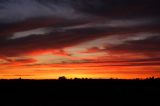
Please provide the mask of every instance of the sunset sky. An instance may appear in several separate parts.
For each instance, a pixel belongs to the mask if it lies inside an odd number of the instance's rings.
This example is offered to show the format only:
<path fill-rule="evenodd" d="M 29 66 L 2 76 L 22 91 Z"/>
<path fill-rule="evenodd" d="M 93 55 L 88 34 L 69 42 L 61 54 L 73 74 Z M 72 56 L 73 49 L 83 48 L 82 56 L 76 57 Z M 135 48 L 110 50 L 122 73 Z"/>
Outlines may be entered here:
<path fill-rule="evenodd" d="M 31 79 L 54 79 L 60 76 L 65 76 L 68 78 L 112 78 L 133 78 L 160 77 L 160 7 L 158 1 L 160 0 L 0 0 L 0 79 L 24 78 Z"/>

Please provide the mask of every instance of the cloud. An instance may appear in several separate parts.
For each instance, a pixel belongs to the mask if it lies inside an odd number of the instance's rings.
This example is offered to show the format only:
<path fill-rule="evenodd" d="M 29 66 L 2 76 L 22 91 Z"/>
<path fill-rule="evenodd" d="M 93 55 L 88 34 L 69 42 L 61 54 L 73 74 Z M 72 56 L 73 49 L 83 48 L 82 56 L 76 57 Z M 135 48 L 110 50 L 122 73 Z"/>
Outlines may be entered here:
<path fill-rule="evenodd" d="M 81 16 L 81 14 L 75 14 L 75 9 L 70 6 L 66 4 L 62 0 L 62 3 L 57 5 L 56 0 L 52 0 L 55 2 L 49 2 L 51 0 L 47 0 L 48 2 L 45 2 L 42 0 L 44 2 L 42 2 L 38 0 L 29 0 L 25 1 L 19 0 L 8 0 L 4 2 L 0 2 L 1 9 L 0 10 L 1 15 L 0 16 L 0 23 L 10 23 L 22 21 L 29 19 L 43 17 L 53 17 L 69 19 L 73 19 L 80 18 Z"/>
<path fill-rule="evenodd" d="M 5 63 L 1 63 L 2 66 L 20 66 L 30 64 L 36 63 L 38 61 L 36 59 L 28 58 L 3 58 L 4 62 Z"/>
<path fill-rule="evenodd" d="M 57 49 L 59 50 L 54 50 L 51 52 L 55 55 L 64 56 L 70 56 L 72 55 L 68 53 L 62 49 Z"/>
<path fill-rule="evenodd" d="M 93 48 L 89 48 L 85 51 L 79 53 L 92 53 L 101 52 L 105 51 L 105 49 L 101 49 L 97 47 L 91 47 Z"/>
<path fill-rule="evenodd" d="M 117 1 L 105 0 L 91 0 L 93 1 L 87 0 L 37 0 L 29 0 L 25 1 L 17 0 L 5 0 L 7 1 L 2 0 L 1 2 L 0 0 L 0 14 L 1 12 L 0 19 L 0 23 L 10 23 L 27 20 L 28 19 L 43 17 L 55 17 L 59 18 L 72 20 L 73 19 L 80 19 L 92 16 L 93 17 L 103 17 L 109 19 L 125 19 L 130 18 L 128 19 L 139 18 L 152 18 L 152 20 L 159 19 L 160 16 L 159 13 L 160 12 L 158 4 L 160 2 L 157 0 L 138 0 L 130 1 L 130 2 L 126 0 Z"/>
<path fill-rule="evenodd" d="M 148 55 L 152 54 L 154 57 L 154 55 L 157 56 L 160 52 L 159 46 L 160 44 L 160 36 L 158 35 L 159 36 L 154 36 L 148 37 L 144 39 L 134 40 L 127 41 L 122 44 L 118 45 L 111 45 L 107 47 L 107 51 L 108 50 L 112 53 L 134 53 L 132 54 L 136 53 L 134 54 L 138 53 Z"/>
<path fill-rule="evenodd" d="M 81 6 L 81 10 L 87 13 L 96 15 L 101 16 L 102 16 L 113 19 L 136 18 L 145 18 L 154 17 L 158 18 L 160 15 L 158 13 L 160 12 L 158 4 L 160 2 L 157 0 L 136 0 L 132 1 L 124 0 L 119 1 L 107 0 L 97 0 L 89 1 L 91 0 L 86 0 L 85 4 L 88 4 L 84 6 Z"/>
<path fill-rule="evenodd" d="M 31 55 L 40 53 L 45 52 L 51 52 L 58 51 L 54 53 L 59 54 L 67 55 L 63 50 L 64 48 L 73 46 L 96 39 L 103 37 L 115 36 L 119 35 L 122 36 L 121 39 L 126 38 L 123 36 L 131 36 L 135 34 L 143 32 L 148 33 L 159 33 L 159 29 L 160 25 L 159 20 L 159 14 L 157 14 L 159 11 L 156 0 L 154 2 L 150 0 L 135 0 L 130 2 L 126 0 L 117 1 L 107 0 L 66 0 L 29 0 L 25 1 L 15 0 L 2 0 L 0 3 L 0 57 L 11 57 L 18 56 Z M 151 42 L 145 43 L 146 47 L 139 43 L 144 41 L 142 40 L 127 41 L 123 43 L 125 44 L 114 45 L 117 42 L 113 42 L 112 45 L 109 45 L 102 50 L 98 48 L 92 48 L 88 51 L 93 52 L 104 51 L 108 50 L 111 52 L 120 53 L 120 51 L 125 52 L 130 52 L 135 53 L 143 51 L 144 52 L 159 51 L 156 48 L 159 43 L 158 42 L 155 44 L 156 40 L 151 37 L 147 39 L 155 42 Z M 154 47 L 152 48 L 148 48 L 147 45 Z M 113 40 L 111 38 L 110 42 Z"/>
<path fill-rule="evenodd" d="M 44 50 L 44 51 L 53 49 L 62 49 L 66 47 L 70 47 L 85 42 L 102 37 L 109 36 L 114 36 L 118 34 L 130 34 L 134 33 L 145 32 L 149 30 L 149 32 L 158 32 L 159 28 L 156 26 L 145 26 L 128 27 L 118 27 L 114 28 L 110 27 L 88 27 L 78 28 L 72 25 L 71 24 L 72 28 L 70 27 L 70 23 L 69 26 L 59 27 L 60 28 L 51 27 L 48 29 L 46 28 L 45 30 L 47 31 L 40 30 L 44 33 L 40 34 L 38 33 L 40 32 L 33 32 L 38 30 L 36 29 L 32 30 L 23 32 L 18 32 L 13 34 L 13 36 L 2 36 L 0 40 L 0 50 L 1 48 L 0 55 L 3 56 L 13 56 L 24 55 L 29 54 L 36 51 L 40 51 Z M 28 27 L 32 27 L 30 24 Z M 17 28 L 13 28 L 14 31 Z M 16 35 L 20 33 L 22 34 L 18 35 Z M 18 30 L 20 31 L 19 27 Z M 25 23 L 24 26 L 26 26 Z M 15 38 L 16 36 L 16 40 Z"/>
<path fill-rule="evenodd" d="M 88 62 L 95 63 L 99 63 L 104 65 L 105 66 L 159 66 L 160 64 L 160 48 L 159 50 L 160 36 L 158 35 L 153 35 L 155 34 L 148 36 L 139 36 L 139 38 L 137 38 L 138 36 L 134 38 L 129 36 L 125 39 L 122 39 L 122 42 L 118 43 L 111 43 L 111 44 L 106 42 L 106 44 L 104 43 L 103 47 L 99 48 L 100 47 L 95 47 L 89 48 L 85 51 L 79 52 L 85 54 L 94 53 L 98 53 L 102 52 L 107 54 L 106 55 L 100 56 L 94 59 L 88 59 Z M 113 40 L 114 42 L 114 39 L 110 39 Z M 116 37 L 115 39 L 117 39 Z"/>
<path fill-rule="evenodd" d="M 25 58 L 27 59 L 7 59 L 8 62 L 13 62 L 22 63 L 20 62 L 25 63 L 29 63 L 36 62 L 36 60 L 35 59 L 31 59 Z"/>
<path fill-rule="evenodd" d="M 50 30 L 46 28 L 40 28 L 36 29 L 25 31 L 14 33 L 12 37 L 9 38 L 11 39 L 15 39 L 19 38 L 24 37 L 35 35 L 42 35 L 48 33 L 50 33 Z"/>

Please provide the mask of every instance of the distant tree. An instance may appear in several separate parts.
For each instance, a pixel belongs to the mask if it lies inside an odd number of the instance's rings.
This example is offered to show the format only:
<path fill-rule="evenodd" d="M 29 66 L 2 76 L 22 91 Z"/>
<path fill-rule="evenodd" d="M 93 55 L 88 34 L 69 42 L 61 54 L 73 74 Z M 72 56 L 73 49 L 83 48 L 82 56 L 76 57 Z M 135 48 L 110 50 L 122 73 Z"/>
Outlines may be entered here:
<path fill-rule="evenodd" d="M 74 78 L 74 80 L 78 80 L 80 78 Z"/>
<path fill-rule="evenodd" d="M 61 80 L 65 80 L 68 79 L 64 76 L 61 76 L 57 79 Z"/>
<path fill-rule="evenodd" d="M 154 80 L 155 79 L 153 75 L 152 77 L 149 78 L 150 80 Z"/>

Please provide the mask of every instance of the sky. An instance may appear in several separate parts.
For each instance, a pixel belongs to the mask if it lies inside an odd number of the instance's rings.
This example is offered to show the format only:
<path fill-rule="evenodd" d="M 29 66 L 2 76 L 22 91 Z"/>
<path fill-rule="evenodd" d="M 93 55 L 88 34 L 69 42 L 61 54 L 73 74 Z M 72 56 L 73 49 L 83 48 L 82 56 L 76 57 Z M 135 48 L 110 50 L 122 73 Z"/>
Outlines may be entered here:
<path fill-rule="evenodd" d="M 65 76 L 68 78 L 126 78 L 124 79 L 155 77 L 160 77 L 160 11 L 159 0 L 0 0 L 0 78 L 3 79 L 23 78 L 28 79 L 55 79 L 61 76 Z"/>

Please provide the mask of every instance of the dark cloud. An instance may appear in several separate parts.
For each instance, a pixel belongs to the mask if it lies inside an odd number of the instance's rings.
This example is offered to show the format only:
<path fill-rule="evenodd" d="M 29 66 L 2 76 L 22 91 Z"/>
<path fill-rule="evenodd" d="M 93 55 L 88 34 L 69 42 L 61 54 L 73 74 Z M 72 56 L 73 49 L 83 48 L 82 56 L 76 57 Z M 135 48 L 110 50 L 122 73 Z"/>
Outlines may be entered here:
<path fill-rule="evenodd" d="M 159 19 L 159 12 L 158 0 L 136 0 L 132 1 L 124 0 L 119 1 L 117 0 L 1 0 L 0 5 L 0 56 L 16 56 L 29 54 L 36 51 L 45 50 L 49 50 L 62 49 L 66 47 L 73 46 L 85 42 L 98 38 L 108 36 L 113 36 L 119 34 L 129 34 L 142 32 L 159 33 L 160 24 Z M 117 46 L 112 45 L 108 48 L 112 53 L 113 51 L 118 52 L 122 51 L 125 52 L 145 52 L 154 53 L 159 51 L 157 45 L 159 44 L 156 38 L 151 37 L 144 40 L 147 42 L 142 41 L 129 41 Z M 47 29 L 46 33 L 40 35 L 36 33 L 31 34 L 24 37 L 23 35 L 18 38 L 14 37 L 15 34 L 25 31 L 33 30 L 38 28 L 43 28 Z M 95 49 L 91 51 L 95 51 Z M 14 38 L 16 39 L 10 39 Z"/>
<path fill-rule="evenodd" d="M 159 1 L 157 0 L 136 0 L 132 1 L 124 0 L 117 1 L 119 0 L 94 0 L 94 2 L 92 2 L 88 3 L 88 6 L 83 7 L 85 12 L 86 10 L 88 13 L 92 13 L 96 15 L 101 15 L 106 17 L 115 18 L 139 18 L 146 17 L 144 18 L 151 17 L 155 17 L 159 16 L 159 12 L 160 12 L 158 4 L 159 4 Z M 93 8 L 90 8 L 91 7 Z"/>
<path fill-rule="evenodd" d="M 152 62 L 148 63 L 131 63 L 119 64 L 105 65 L 103 66 L 159 66 L 160 64 L 160 62 L 159 64 L 160 60 L 159 62 L 153 62 L 151 63 Z"/>
<path fill-rule="evenodd" d="M 106 56 L 99 57 L 98 60 L 87 60 L 90 61 L 92 63 L 100 63 L 106 64 L 103 66 L 159 66 L 160 64 L 160 51 L 159 47 L 160 43 L 160 36 L 159 35 L 155 36 L 146 37 L 143 39 L 133 39 L 125 41 L 119 44 L 109 44 L 103 48 L 100 48 L 96 47 L 90 48 L 84 52 L 81 53 L 93 53 L 102 52 L 106 52 Z M 103 59 L 103 60 L 100 59 L 104 58 Z"/>
<path fill-rule="evenodd" d="M 112 53 L 139 53 L 147 55 L 156 56 L 160 53 L 160 47 L 159 49 L 160 41 L 160 36 L 150 36 L 152 37 L 148 37 L 144 39 L 138 40 L 133 40 L 127 41 L 122 44 L 116 45 L 110 45 L 110 48 L 108 45 L 107 50 L 108 50 Z"/>
<path fill-rule="evenodd" d="M 2 59 L 6 62 L 0 64 L 0 65 L 5 66 L 20 66 L 29 64 L 33 63 L 32 64 L 37 62 L 37 60 L 32 58 L 4 58 Z"/>
<path fill-rule="evenodd" d="M 62 49 L 66 47 L 73 46 L 79 44 L 83 42 L 87 42 L 87 41 L 95 39 L 101 37 L 115 35 L 115 34 L 132 33 L 139 32 L 147 30 L 148 29 L 144 29 L 140 30 L 139 28 L 135 29 L 125 28 L 110 28 L 106 29 L 100 28 L 101 29 L 95 28 L 81 28 L 79 29 L 72 29 L 64 31 L 57 32 L 53 32 L 48 34 L 40 35 L 32 35 L 25 37 L 17 39 L 1 38 L 0 47 L 1 50 L 0 53 L 1 56 L 13 56 L 24 55 L 34 51 L 44 50 L 53 49 Z M 114 48 L 111 48 L 111 50 L 114 50 Z M 154 30 L 156 30 L 155 28 Z"/>
<path fill-rule="evenodd" d="M 47 0 L 47 2 L 43 0 L 42 1 L 36 0 L 8 0 L 6 1 L 1 1 L 0 4 L 0 12 L 1 14 L 0 19 L 0 23 L 12 23 L 22 21 L 29 19 L 43 17 L 55 17 L 67 19 L 77 19 L 81 18 L 81 15 L 77 14 L 74 13 L 75 9 L 68 5 L 63 1 L 62 0 L 61 4 L 58 3 L 57 5 L 56 0 L 52 0 L 54 1 L 52 2 L 49 0 Z"/>
<path fill-rule="evenodd" d="M 135 66 L 159 66 L 160 64 L 160 57 L 148 57 L 141 59 L 135 59 L 137 58 L 131 59 L 126 59 L 128 60 L 121 58 L 122 59 L 112 58 L 112 60 L 108 60 L 109 57 L 101 57 L 100 59 L 96 60 L 89 60 L 89 59 L 82 63 L 97 64 L 94 66 L 92 65 L 88 67 L 99 67 L 114 66 L 132 66 L 130 67 Z"/>
<path fill-rule="evenodd" d="M 63 56 L 70 56 L 72 55 L 68 53 L 62 49 L 57 49 L 59 50 L 53 50 L 53 54 Z"/>
<path fill-rule="evenodd" d="M 159 30 L 151 26 L 145 26 L 143 27 L 137 27 L 133 29 L 131 28 L 133 27 L 113 28 L 109 28 L 111 27 L 104 28 L 90 27 L 78 28 L 72 27 L 71 29 L 67 27 L 64 27 L 57 30 L 59 31 L 56 31 L 49 33 L 41 35 L 32 35 L 25 37 L 24 37 L 17 39 L 8 39 L 10 38 L 5 36 L 0 38 L 0 50 L 1 48 L 0 55 L 3 56 L 13 56 L 24 55 L 30 53 L 34 51 L 44 50 L 53 49 L 62 49 L 66 47 L 73 46 L 79 44 L 83 42 L 87 42 L 87 41 L 102 37 L 106 36 L 110 36 L 118 34 L 135 33 L 148 31 L 146 30 L 150 29 L 150 33 L 152 30 L 153 32 Z M 109 48 L 113 51 L 115 47 L 114 47 Z M 134 48 L 135 46 L 131 47 Z M 118 48 L 120 48 L 119 46 Z M 122 49 L 123 51 L 123 48 Z M 156 49 L 155 50 L 156 52 Z"/>
<path fill-rule="evenodd" d="M 135 39 L 133 38 L 129 40 L 125 41 L 123 41 L 119 44 L 107 44 L 107 43 L 106 41 L 106 46 L 105 46 L 102 48 L 101 49 L 97 47 L 90 48 L 83 52 L 81 53 L 89 53 L 102 52 L 106 52 L 112 54 L 117 54 L 121 55 L 126 54 L 138 54 L 150 56 L 160 56 L 159 54 L 160 52 L 160 47 L 159 49 L 160 41 L 160 35 L 158 35 L 154 36 L 154 34 L 151 36 L 147 37 L 147 36 L 143 38 Z M 122 38 L 124 37 L 120 38 L 120 39 L 124 39 Z"/>
<path fill-rule="evenodd" d="M 27 58 L 22 59 L 24 58 L 20 59 L 4 59 L 10 63 L 12 62 L 13 63 L 14 62 L 19 63 L 23 62 L 21 63 L 32 63 L 37 61 L 35 59 Z"/>
<path fill-rule="evenodd" d="M 88 18 L 88 16 L 96 16 L 101 17 L 114 19 L 139 18 L 151 18 L 152 20 L 159 19 L 160 15 L 159 16 L 160 11 L 159 6 L 159 0 L 133 0 L 135 1 L 122 0 L 118 1 L 118 0 L 71 0 L 29 0 L 9 0 L 3 1 L 4 0 L 0 1 L 0 10 L 1 14 L 0 19 L 0 23 L 7 23 L 21 21 L 28 19 L 34 18 L 45 17 L 56 17 L 66 19 L 75 19 Z"/>

